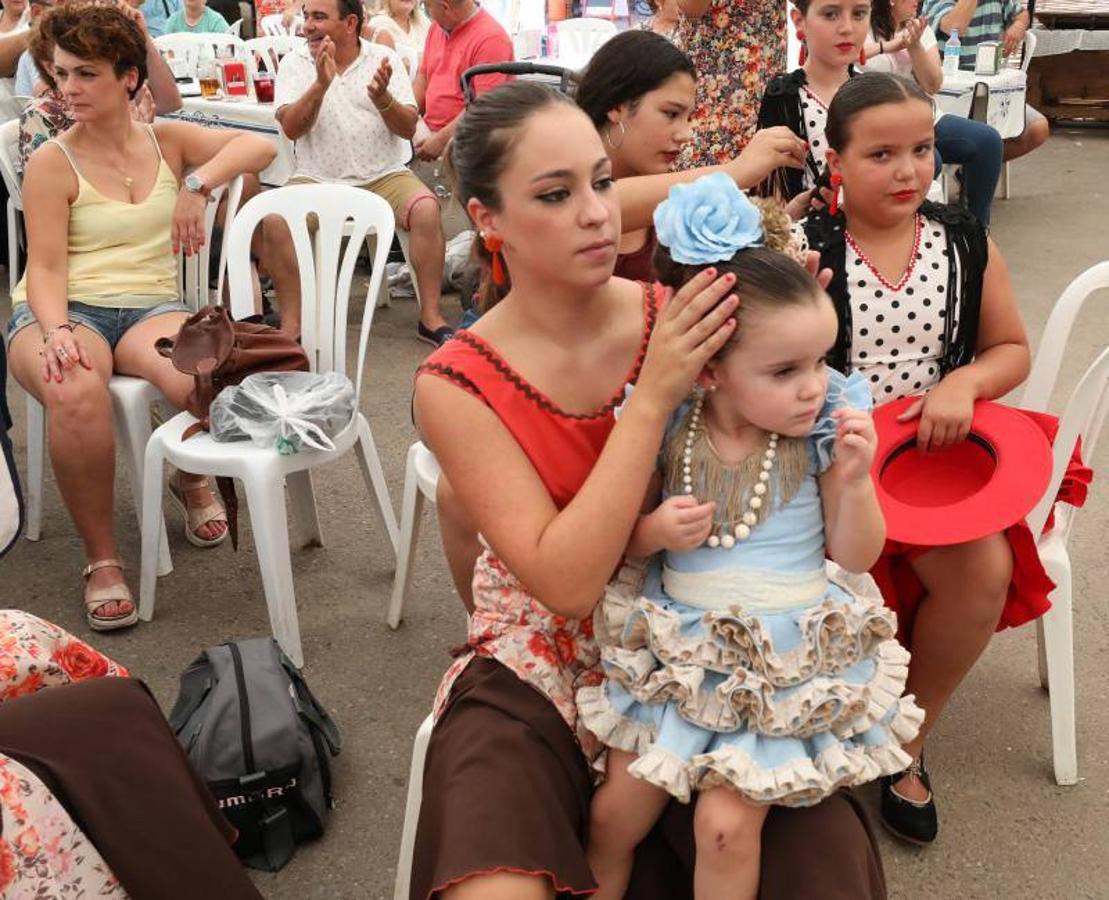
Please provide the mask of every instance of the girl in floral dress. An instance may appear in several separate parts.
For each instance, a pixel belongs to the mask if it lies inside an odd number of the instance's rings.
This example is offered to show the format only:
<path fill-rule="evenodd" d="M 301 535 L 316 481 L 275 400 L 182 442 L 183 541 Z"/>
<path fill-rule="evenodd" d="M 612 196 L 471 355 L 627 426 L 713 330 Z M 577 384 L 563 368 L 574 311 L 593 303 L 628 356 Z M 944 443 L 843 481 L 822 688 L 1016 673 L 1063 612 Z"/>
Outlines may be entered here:
<path fill-rule="evenodd" d="M 642 559 L 664 550 L 661 583 L 636 598 L 621 582 L 609 590 L 595 619 L 606 676 L 605 685 L 580 689 L 577 700 L 582 721 L 608 748 L 604 782 L 593 800 L 589 859 L 601 887 L 596 900 L 619 900 L 625 893 L 634 851 L 670 800 L 696 801 L 696 900 L 754 900 L 758 886 L 760 833 L 769 805 L 809 806 L 838 790 L 899 771 L 910 761 L 899 746 L 914 736 L 924 715 L 903 692 L 909 654 L 894 640 L 896 623 L 876 592 L 858 597 L 826 577 L 825 554 L 854 573 L 866 572 L 881 551 L 885 530 L 869 471 L 877 443 L 865 380 L 826 369 L 824 356 L 838 329 L 834 307 L 815 279 L 787 254 L 792 244 L 788 215 L 765 201 L 763 213 L 722 174 L 674 188 L 656 213 L 659 278 L 676 289 L 709 265 L 734 274 L 744 289 L 740 330 L 711 361 L 699 379 L 703 389 L 672 416 L 662 446 L 658 481 L 663 500 L 635 525 L 627 555 Z"/>
<path fill-rule="evenodd" d="M 722 164 L 735 157 L 746 145 L 756 128 L 760 100 L 771 76 L 786 67 L 785 5 L 779 0 L 678 0 L 684 17 L 679 32 L 679 43 L 692 60 L 699 75 L 696 108 L 691 120 L 694 138 L 683 150 L 677 167 L 683 169 Z"/>

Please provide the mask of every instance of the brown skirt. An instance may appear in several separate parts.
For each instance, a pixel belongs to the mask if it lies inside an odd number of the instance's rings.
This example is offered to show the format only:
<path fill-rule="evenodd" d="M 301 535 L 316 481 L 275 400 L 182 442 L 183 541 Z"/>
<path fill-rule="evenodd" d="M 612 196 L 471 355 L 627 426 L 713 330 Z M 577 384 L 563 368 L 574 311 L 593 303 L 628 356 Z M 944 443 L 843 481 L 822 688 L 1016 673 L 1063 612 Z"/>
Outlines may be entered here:
<path fill-rule="evenodd" d="M 219 811 L 202 781 L 193 771 L 153 697 L 143 683 L 125 678 L 105 677 L 50 688 L 0 705 L 0 751 L 26 766 L 50 789 L 134 900 L 193 900 L 212 897 L 222 900 L 262 900 L 230 847 L 235 832 Z"/>
<path fill-rule="evenodd" d="M 472 876 L 502 872 L 528 873 L 548 878 L 560 900 L 590 895 L 596 888 L 585 856 L 592 786 L 587 764 L 569 728 L 548 700 L 495 660 L 475 659 L 458 678 L 428 746 L 409 900 L 431 900 L 451 886 Z M 846 794 L 837 794 L 815 807 L 800 809 L 773 808 L 764 825 L 760 900 L 788 900 L 819 895 L 824 900 L 884 900 L 886 889 L 877 845 L 861 808 Z M 627 900 L 692 900 L 692 806 L 673 802 L 638 852 Z"/>

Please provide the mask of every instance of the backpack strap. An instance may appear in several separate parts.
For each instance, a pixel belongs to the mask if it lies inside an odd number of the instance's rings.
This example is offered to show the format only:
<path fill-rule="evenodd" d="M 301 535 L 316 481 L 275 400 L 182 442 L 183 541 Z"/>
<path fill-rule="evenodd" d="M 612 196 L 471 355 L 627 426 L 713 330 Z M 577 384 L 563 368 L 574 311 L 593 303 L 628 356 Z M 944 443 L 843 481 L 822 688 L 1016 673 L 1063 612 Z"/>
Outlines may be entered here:
<path fill-rule="evenodd" d="M 316 728 L 327 743 L 332 755 L 338 755 L 342 748 L 343 739 L 340 728 L 330 715 L 314 696 L 305 682 L 301 673 L 282 652 L 281 658 L 282 664 L 294 687 L 296 707 L 299 715 Z"/>
<path fill-rule="evenodd" d="M 196 712 L 214 685 L 210 662 L 206 652 L 200 654 L 181 676 L 179 693 L 176 701 L 168 717 L 168 722 L 174 733 L 179 735 L 190 717 Z"/>
<path fill-rule="evenodd" d="M 281 869 L 293 856 L 295 849 L 295 843 L 290 815 L 286 806 L 274 806 L 264 808 L 259 824 L 262 843 L 262 850 L 249 861 L 267 871 L 275 872 Z"/>

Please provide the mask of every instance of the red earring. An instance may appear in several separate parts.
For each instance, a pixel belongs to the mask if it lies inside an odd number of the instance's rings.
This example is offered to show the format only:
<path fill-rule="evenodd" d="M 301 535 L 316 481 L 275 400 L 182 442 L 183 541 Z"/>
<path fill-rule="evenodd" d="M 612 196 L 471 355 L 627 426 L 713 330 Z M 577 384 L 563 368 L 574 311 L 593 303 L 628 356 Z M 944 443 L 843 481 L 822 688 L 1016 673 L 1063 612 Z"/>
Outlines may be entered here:
<path fill-rule="evenodd" d="M 865 66 L 867 57 L 866 56 L 865 47 L 861 48 L 858 61 L 860 66 Z"/>
<path fill-rule="evenodd" d="M 833 194 L 830 205 L 829 210 L 830 215 L 834 216 L 838 213 L 839 205 L 839 193 L 842 183 L 842 176 L 838 173 L 833 173 L 830 178 L 830 183 Z"/>
<path fill-rule="evenodd" d="M 495 284 L 499 286 L 504 286 L 507 282 L 507 275 L 500 250 L 501 251 L 504 242 L 499 238 L 491 236 L 482 235 L 482 239 L 484 247 L 490 254 L 492 258 L 492 277 Z"/>
<path fill-rule="evenodd" d="M 805 42 L 805 34 L 802 30 L 798 30 L 796 34 L 797 38 L 801 45 L 800 47 L 799 64 L 803 66 L 807 59 L 807 46 Z"/>

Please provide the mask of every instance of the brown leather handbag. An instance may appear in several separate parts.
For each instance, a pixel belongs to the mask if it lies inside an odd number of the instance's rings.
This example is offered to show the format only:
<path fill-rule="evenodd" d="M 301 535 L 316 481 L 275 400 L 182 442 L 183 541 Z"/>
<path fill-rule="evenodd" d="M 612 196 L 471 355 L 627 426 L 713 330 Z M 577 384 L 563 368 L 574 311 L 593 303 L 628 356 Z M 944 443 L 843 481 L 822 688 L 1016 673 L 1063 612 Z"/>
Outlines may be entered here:
<path fill-rule="evenodd" d="M 209 305 L 201 309 L 184 322 L 176 338 L 161 338 L 154 344 L 160 355 L 170 359 L 177 370 L 194 378 L 194 386 L 187 399 L 186 409 L 200 420 L 200 427 L 192 426 L 185 434 L 186 439 L 200 429 L 207 430 L 210 407 L 213 399 L 224 387 L 238 384 L 248 375 L 258 372 L 293 371 L 309 371 L 309 359 L 300 344 L 272 326 L 243 321 L 233 321 L 224 307 Z"/>
<path fill-rule="evenodd" d="M 226 308 L 208 304 L 183 323 L 176 338 L 161 338 L 154 344 L 158 353 L 169 359 L 177 370 L 194 378 L 194 385 L 186 401 L 186 409 L 199 420 L 183 432 L 184 440 L 208 428 L 210 407 L 215 396 L 225 387 L 238 384 L 247 376 L 257 372 L 308 371 L 310 367 L 307 355 L 300 344 L 277 329 L 263 324 L 232 320 Z M 237 548 L 237 499 L 231 478 L 217 477 L 217 485 L 225 503 L 233 547 Z"/>

